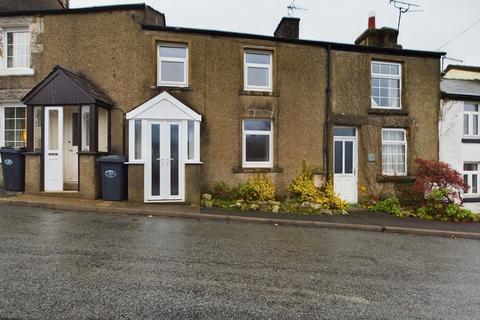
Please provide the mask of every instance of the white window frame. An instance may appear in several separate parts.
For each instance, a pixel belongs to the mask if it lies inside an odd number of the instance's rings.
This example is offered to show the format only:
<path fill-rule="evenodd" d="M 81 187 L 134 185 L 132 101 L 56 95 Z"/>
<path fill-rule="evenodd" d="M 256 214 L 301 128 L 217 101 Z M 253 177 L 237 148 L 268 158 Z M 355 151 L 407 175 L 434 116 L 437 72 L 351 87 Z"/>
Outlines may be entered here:
<path fill-rule="evenodd" d="M 3 41 L 2 46 L 3 50 L 3 54 L 0 71 L 0 76 L 25 75 L 33 75 L 34 71 L 31 67 L 31 34 L 28 26 L 19 26 L 15 27 L 6 27 L 2 28 L 2 36 Z M 27 32 L 27 47 L 28 67 L 14 68 L 16 67 L 8 67 L 8 50 L 7 46 L 8 38 L 8 33 L 14 33 L 16 32 Z"/>
<path fill-rule="evenodd" d="M 370 92 L 371 108 L 376 109 L 381 109 L 398 110 L 402 109 L 402 67 L 401 63 L 388 62 L 373 60 L 375 61 L 371 61 L 371 75 Z M 389 106 L 375 106 L 373 103 L 372 81 L 374 77 L 392 79 L 399 80 L 399 107 Z M 399 70 L 399 75 L 388 75 L 380 73 L 373 73 L 373 65 L 375 64 L 386 65 L 390 66 L 395 65 L 393 66 L 398 66 Z"/>
<path fill-rule="evenodd" d="M 251 91 L 272 92 L 273 88 L 273 71 L 272 73 L 273 67 L 273 55 L 271 51 L 259 50 L 255 50 L 249 49 L 244 51 L 244 90 Z M 255 68 L 268 69 L 268 86 L 256 86 L 248 84 L 248 68 L 251 67 Z M 269 55 L 270 59 L 270 64 L 247 63 L 247 54 L 256 54 Z"/>
<path fill-rule="evenodd" d="M 173 43 L 162 43 L 157 44 L 157 86 L 180 87 L 188 87 L 188 77 L 189 71 L 188 73 L 189 65 L 189 50 L 187 44 Z M 184 82 L 170 81 L 161 81 L 161 68 L 162 62 L 180 62 L 184 64 Z M 165 47 L 186 48 L 186 58 L 162 57 L 160 56 L 160 47 Z"/>
<path fill-rule="evenodd" d="M 242 167 L 247 168 L 272 168 L 273 166 L 273 121 L 270 119 L 243 119 L 242 122 Z M 247 135 L 265 135 L 269 136 L 269 161 L 246 161 L 246 139 Z M 245 121 L 252 121 L 250 120 L 269 121 L 270 123 L 270 131 L 256 130 L 245 130 Z"/>
<path fill-rule="evenodd" d="M 463 191 L 464 196 L 479 196 L 480 194 L 480 163 L 476 162 L 471 162 L 467 161 L 463 163 L 462 173 L 463 171 L 462 177 L 465 182 L 465 176 L 467 176 L 467 185 L 469 186 L 467 192 Z M 472 184 L 473 179 L 473 175 L 477 175 L 477 191 L 476 193 L 470 192 L 470 187 Z M 464 165 L 466 164 L 473 164 L 477 165 L 477 170 L 465 170 Z"/>
<path fill-rule="evenodd" d="M 201 163 L 200 158 L 200 122 L 194 120 L 187 120 L 185 125 L 186 131 L 185 135 L 187 138 L 187 144 L 186 142 L 187 149 L 185 152 L 186 156 L 186 160 L 185 163 Z M 189 159 L 188 150 L 188 141 L 189 143 L 188 134 L 188 122 L 192 121 L 194 126 L 194 133 L 193 142 L 194 146 L 193 151 L 193 157 Z"/>
<path fill-rule="evenodd" d="M 405 176 L 407 175 L 408 167 L 408 152 L 407 133 L 405 129 L 393 128 L 382 128 L 381 133 L 382 149 L 381 147 L 382 167 L 382 175 L 391 176 Z M 403 172 L 385 172 L 383 164 L 383 146 L 384 144 L 395 145 L 404 145 L 405 147 L 404 161 L 405 165 L 405 171 Z M 394 141 L 386 140 L 383 139 L 383 133 L 389 131 L 396 131 L 394 132 L 402 131 L 403 133 L 404 139 L 403 141 L 399 141 L 395 140 Z"/>
<path fill-rule="evenodd" d="M 464 102 L 463 110 L 462 125 L 462 133 L 464 138 L 480 138 L 480 104 L 476 103 Z M 465 106 L 467 105 L 472 105 L 477 107 L 477 111 L 465 111 Z M 474 120 L 474 116 L 477 116 L 477 134 L 473 134 Z M 465 134 L 464 119 L 466 115 L 468 118 L 468 132 L 466 133 Z"/>
<path fill-rule="evenodd" d="M 5 145 L 5 129 L 6 131 L 5 124 L 5 108 L 17 108 L 21 107 L 25 108 L 25 127 L 26 125 L 26 121 L 27 113 L 26 106 L 20 102 L 10 102 L 8 103 L 1 103 L 0 106 L 0 147 L 4 147 Z M 26 146 L 26 141 L 25 143 L 25 148 Z"/>
<path fill-rule="evenodd" d="M 128 120 L 129 126 L 129 154 L 128 163 L 134 163 L 143 164 L 145 160 L 144 154 L 146 150 L 147 144 L 146 142 L 147 138 L 146 127 L 147 129 L 147 120 L 133 118 L 135 119 Z M 135 158 L 135 121 L 141 121 L 141 133 L 140 146 L 141 150 L 140 154 L 140 158 Z"/>

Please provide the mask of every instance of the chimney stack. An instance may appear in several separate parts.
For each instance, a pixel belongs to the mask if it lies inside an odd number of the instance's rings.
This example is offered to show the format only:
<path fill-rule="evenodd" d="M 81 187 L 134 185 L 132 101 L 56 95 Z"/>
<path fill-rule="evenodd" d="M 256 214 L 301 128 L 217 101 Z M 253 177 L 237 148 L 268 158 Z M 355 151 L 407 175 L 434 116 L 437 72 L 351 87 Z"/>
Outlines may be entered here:
<path fill-rule="evenodd" d="M 279 24 L 278 25 L 274 33 L 274 37 L 288 39 L 299 39 L 299 24 L 300 20 L 299 18 L 287 17 L 283 17 Z"/>
<path fill-rule="evenodd" d="M 376 47 L 391 48 L 395 48 L 400 49 L 403 47 L 397 43 L 398 34 L 398 30 L 386 27 L 383 27 L 379 29 L 376 28 L 376 21 L 375 12 L 370 12 L 368 19 L 368 29 L 363 32 L 355 41 L 355 45 Z"/>

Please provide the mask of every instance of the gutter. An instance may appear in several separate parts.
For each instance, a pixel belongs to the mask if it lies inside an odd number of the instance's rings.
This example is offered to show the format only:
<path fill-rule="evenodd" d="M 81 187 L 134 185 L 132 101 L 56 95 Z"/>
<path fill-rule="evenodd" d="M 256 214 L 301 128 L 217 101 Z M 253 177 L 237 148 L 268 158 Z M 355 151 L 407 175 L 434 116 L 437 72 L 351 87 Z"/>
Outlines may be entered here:
<path fill-rule="evenodd" d="M 272 41 L 279 43 L 289 43 L 303 45 L 309 45 L 318 46 L 326 48 L 330 46 L 332 50 L 369 53 L 373 53 L 403 56 L 430 57 L 433 58 L 439 58 L 447 54 L 443 52 L 424 51 L 376 47 L 363 46 L 350 44 L 310 40 L 281 38 L 270 36 L 244 33 L 225 31 L 177 27 L 146 24 L 142 24 L 141 27 L 145 30 L 181 33 L 200 34 L 204 35 L 250 39 Z"/>

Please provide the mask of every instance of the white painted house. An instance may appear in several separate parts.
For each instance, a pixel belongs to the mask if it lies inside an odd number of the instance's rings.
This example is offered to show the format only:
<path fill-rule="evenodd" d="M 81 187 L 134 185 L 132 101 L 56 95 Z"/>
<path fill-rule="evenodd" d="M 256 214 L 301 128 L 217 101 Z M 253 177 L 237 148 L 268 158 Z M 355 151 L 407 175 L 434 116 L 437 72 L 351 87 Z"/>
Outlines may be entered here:
<path fill-rule="evenodd" d="M 464 181 L 469 185 L 468 189 L 464 190 L 463 197 L 465 202 L 480 202 L 480 67 L 461 66 L 449 65 L 445 71 L 444 76 L 441 81 L 441 90 L 442 98 L 440 107 L 439 132 L 439 160 L 450 164 L 452 168 L 456 170 L 462 174 Z"/>

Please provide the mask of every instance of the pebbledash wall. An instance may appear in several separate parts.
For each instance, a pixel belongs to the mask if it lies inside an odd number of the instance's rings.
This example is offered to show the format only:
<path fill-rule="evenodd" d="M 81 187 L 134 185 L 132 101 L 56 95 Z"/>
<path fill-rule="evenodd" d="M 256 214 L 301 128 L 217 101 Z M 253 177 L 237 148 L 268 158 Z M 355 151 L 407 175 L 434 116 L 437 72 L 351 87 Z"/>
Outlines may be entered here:
<path fill-rule="evenodd" d="M 0 100 L 18 100 L 57 65 L 83 75 L 109 95 L 115 103 L 115 107 L 127 112 L 165 90 L 203 116 L 201 127 L 201 165 L 186 165 L 187 202 L 197 203 L 201 190 L 207 190 L 220 180 L 232 184 L 246 179 L 256 172 L 264 172 L 276 182 L 280 196 L 285 194 L 289 183 L 300 170 L 302 159 L 315 168 L 319 180 L 333 173 L 333 126 L 352 126 L 358 129 L 358 185 L 366 187 L 365 193 L 372 195 L 394 191 L 395 183 L 412 179 L 414 158 L 438 159 L 438 119 L 440 68 L 440 53 L 328 43 L 200 30 L 165 27 L 160 23 L 153 24 L 146 20 L 149 14 L 144 6 L 119 7 L 92 11 L 75 9 L 62 12 L 27 13 L 0 17 L 0 25 L 22 20 L 29 22 L 31 32 L 32 66 L 35 72 L 30 76 L 1 76 L 0 81 Z M 250 118 L 273 119 L 273 168 L 242 168 L 242 120 Z M 401 66 L 402 108 L 398 110 L 371 109 L 371 61 L 398 62 Z M 162 42 L 187 44 L 188 50 L 188 86 L 184 88 L 157 87 L 157 45 Z M 273 92 L 256 92 L 244 90 L 243 57 L 245 49 L 267 50 L 273 53 Z M 408 149 L 406 176 L 382 175 L 382 128 L 401 128 L 406 130 Z M 128 154 L 123 134 L 124 121 L 122 112 L 112 112 L 111 153 Z M 143 201 L 143 165 L 129 165 L 129 201 Z M 27 193 L 41 193 L 39 161 L 30 160 L 27 170 Z M 90 198 L 100 197 L 99 180 L 92 177 L 89 182 L 95 191 L 79 195 Z"/>

